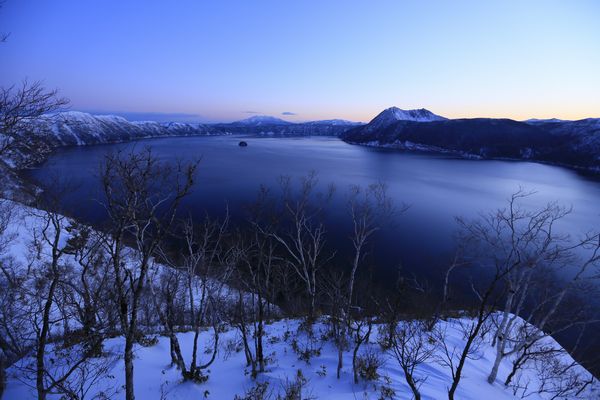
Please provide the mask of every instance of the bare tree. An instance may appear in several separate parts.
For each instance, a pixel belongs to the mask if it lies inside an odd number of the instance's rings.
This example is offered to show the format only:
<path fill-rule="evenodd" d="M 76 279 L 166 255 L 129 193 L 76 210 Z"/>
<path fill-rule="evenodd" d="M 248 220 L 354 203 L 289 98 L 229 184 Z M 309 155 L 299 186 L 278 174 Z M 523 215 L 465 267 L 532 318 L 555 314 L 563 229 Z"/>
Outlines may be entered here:
<path fill-rule="evenodd" d="M 315 317 L 318 288 L 318 277 L 320 269 L 333 258 L 333 254 L 326 254 L 325 247 L 326 240 L 325 235 L 326 231 L 322 219 L 324 208 L 331 198 L 334 190 L 333 186 L 329 186 L 325 193 L 317 192 L 318 179 L 314 172 L 301 179 L 299 190 L 294 190 L 294 185 L 289 177 L 282 177 L 280 182 L 282 190 L 282 209 L 280 214 L 279 229 L 265 232 L 281 245 L 284 253 L 287 265 L 294 270 L 298 277 L 303 282 L 309 302 L 308 313 L 310 321 Z"/>
<path fill-rule="evenodd" d="M 116 362 L 116 357 L 106 354 L 102 357 L 88 358 L 75 369 L 67 380 L 60 382 L 57 388 L 57 392 L 60 393 L 62 399 L 69 400 L 84 400 L 88 399 L 99 400 L 112 399 L 118 391 L 111 379 L 115 379 L 110 373 Z M 51 355 L 55 361 L 54 369 L 66 368 L 69 365 L 64 365 L 63 361 L 74 358 L 73 353 L 77 350 L 72 347 L 56 351 Z M 84 348 L 83 352 L 88 352 Z"/>
<path fill-rule="evenodd" d="M 468 253 L 464 255 L 474 261 L 473 265 L 483 271 L 478 284 L 471 282 L 471 288 L 476 301 L 468 320 L 460 319 L 455 321 L 465 340 L 464 345 L 449 344 L 446 340 L 446 332 L 438 329 L 437 334 L 442 352 L 439 358 L 440 364 L 448 368 L 451 374 L 452 381 L 448 391 L 448 400 L 453 400 L 462 376 L 462 371 L 467 360 L 473 357 L 481 341 L 480 333 L 502 297 L 502 283 L 504 278 L 520 265 L 520 259 L 507 259 L 495 257 L 480 239 L 490 236 L 489 230 L 498 230 L 498 225 L 485 218 L 469 222 L 458 218 L 459 229 L 459 241 Z M 444 293 L 448 293 L 448 289 L 444 288 Z M 449 282 L 449 276 L 445 282 Z"/>
<path fill-rule="evenodd" d="M 528 345 L 549 334 L 549 327 L 557 316 L 566 295 L 582 281 L 595 279 L 598 266 L 600 260 L 598 235 L 591 234 L 574 243 L 568 235 L 557 233 L 560 229 L 555 226 L 571 211 L 552 202 L 539 210 L 527 210 L 519 202 L 532 194 L 521 190 L 511 196 L 508 206 L 483 218 L 488 229 L 475 231 L 477 240 L 496 264 L 504 264 L 507 271 L 501 280 L 505 293 L 502 306 L 498 315 L 496 328 L 492 343 L 496 349 L 495 360 L 487 381 L 492 384 L 496 379 L 501 361 L 506 357 L 519 352 Z M 559 274 L 566 277 L 554 289 L 544 288 L 550 278 Z M 528 335 L 517 337 L 518 333 L 526 329 L 525 325 L 537 326 L 538 335 Z M 562 321 L 563 328 L 578 322 L 578 313 L 570 312 L 570 321 Z M 588 251 L 587 258 L 580 258 L 584 250 Z"/>
<path fill-rule="evenodd" d="M 529 293 L 529 289 L 533 284 L 532 279 L 539 268 L 552 268 L 553 265 L 562 264 L 569 261 L 568 256 L 559 245 L 565 238 L 558 235 L 554 227 L 557 221 L 563 218 L 569 211 L 554 204 L 550 204 L 541 210 L 529 211 L 522 209 L 519 204 L 520 200 L 531 194 L 520 191 L 511 196 L 507 209 L 501 209 L 487 217 L 486 224 L 493 228 L 478 236 L 478 240 L 486 246 L 492 257 L 496 258 L 496 263 L 504 263 L 512 266 L 503 279 L 503 283 L 506 288 L 506 294 L 501 317 L 495 333 L 493 343 L 496 347 L 496 355 L 493 367 L 488 379 L 491 384 L 495 381 L 501 360 L 507 355 L 506 348 L 509 336 L 525 306 Z"/>
<path fill-rule="evenodd" d="M 68 343 L 70 325 L 73 321 L 73 311 L 65 298 L 74 296 L 72 289 L 72 280 L 77 276 L 74 266 L 67 257 L 72 249 L 72 245 L 69 241 L 73 225 L 72 221 L 56 211 L 57 198 L 47 193 L 37 209 L 30 209 L 29 213 L 34 225 L 32 229 L 33 241 L 30 247 L 29 264 L 20 280 L 19 298 L 21 302 L 20 306 L 31 324 L 20 325 L 24 329 L 16 341 L 20 341 L 25 351 L 33 350 L 34 362 L 24 364 L 23 369 L 26 375 L 32 374 L 35 378 L 35 387 L 38 399 L 45 399 L 48 394 L 63 393 L 63 388 L 70 383 L 79 369 L 90 360 L 90 352 L 80 349 L 76 342 Z M 53 342 L 62 338 L 65 346 L 61 349 Z M 53 355 L 60 353 L 60 362 L 56 362 Z M 32 340 L 28 339 L 29 332 L 33 333 Z M 62 323 L 62 329 L 57 327 Z"/>
<path fill-rule="evenodd" d="M 104 240 L 104 247 L 110 257 L 113 271 L 114 287 L 121 329 L 125 339 L 124 357 L 125 361 L 126 399 L 134 400 L 133 361 L 133 347 L 140 334 L 138 327 L 138 315 L 149 268 L 162 240 L 169 234 L 180 202 L 191 190 L 196 164 L 171 166 L 159 162 L 149 149 L 139 152 L 107 155 L 100 174 L 105 196 L 105 208 L 110 222 Z M 126 251 L 126 242 L 131 243 L 132 251 Z"/>
<path fill-rule="evenodd" d="M 82 328 L 82 336 L 85 343 L 85 350 L 92 356 L 99 356 L 102 352 L 103 330 L 111 325 L 107 302 L 109 295 L 110 274 L 109 270 L 110 266 L 102 247 L 101 236 L 88 226 L 74 223 L 71 229 L 67 252 L 75 259 L 78 265 L 75 281 L 66 283 L 70 286 L 71 295 L 68 300 L 71 307 L 75 309 L 74 317 L 80 324 Z"/>
<path fill-rule="evenodd" d="M 178 257 L 174 258 L 161 250 L 161 259 L 165 261 L 170 268 L 155 268 L 153 274 L 149 275 L 148 285 L 152 292 L 155 306 L 161 322 L 170 340 L 172 361 L 181 371 L 183 379 L 201 382 L 207 378 L 203 373 L 214 361 L 217 355 L 223 308 L 221 301 L 226 282 L 231 274 L 232 266 L 228 263 L 227 252 L 224 244 L 229 219 L 227 215 L 222 222 L 214 221 L 207 217 L 202 224 L 194 224 L 190 217 L 179 225 L 183 247 Z M 180 325 L 189 326 L 195 334 L 188 368 L 176 335 L 176 326 L 178 319 Z M 200 331 L 204 324 L 211 324 L 213 329 L 212 352 L 207 362 L 200 364 L 198 357 Z M 158 289 L 154 282 L 159 282 Z"/>
<path fill-rule="evenodd" d="M 14 294 L 19 285 L 18 275 L 15 269 L 11 268 L 12 260 L 6 256 L 6 251 L 16 236 L 8 230 L 14 220 L 14 208 L 13 203 L 0 199 L 0 398 L 2 398 L 6 383 L 6 374 L 5 369 L 8 364 L 18 357 L 19 351 L 17 343 L 11 344 L 11 332 L 16 322 L 14 316 L 19 308 L 15 306 L 15 298 Z"/>
<path fill-rule="evenodd" d="M 228 209 L 225 216 L 221 222 L 206 217 L 204 222 L 199 228 L 194 225 L 190 218 L 183 226 L 183 233 L 185 246 L 183 254 L 183 272 L 185 279 L 187 298 L 189 306 L 190 322 L 194 332 L 193 348 L 189 371 L 190 376 L 195 377 L 214 362 L 218 350 L 219 326 L 222 319 L 221 300 L 225 285 L 232 273 L 233 263 L 230 253 L 226 248 L 227 231 L 229 224 L 229 214 Z M 213 348 L 211 356 L 207 362 L 200 364 L 197 357 L 198 343 L 201 326 L 209 321 L 213 328 Z"/>
<path fill-rule="evenodd" d="M 391 333 L 390 351 L 396 359 L 405 376 L 405 379 L 413 394 L 415 400 L 421 400 L 420 387 L 427 377 L 417 373 L 417 368 L 421 365 L 431 360 L 436 349 L 436 341 L 425 321 L 409 320 L 407 321 L 402 321 L 396 325 Z"/>
<path fill-rule="evenodd" d="M 0 88 L 0 156 L 22 145 L 27 146 L 34 138 L 33 136 L 36 119 L 61 108 L 68 104 L 68 100 L 64 98 L 58 97 L 58 90 L 47 90 L 40 81 L 32 82 L 25 80 L 19 85 L 15 85 L 8 87 Z"/>
<path fill-rule="evenodd" d="M 395 211 L 391 199 L 387 196 L 386 187 L 383 183 L 371 184 L 365 189 L 355 185 L 351 187 L 348 202 L 348 207 L 352 230 L 350 236 L 353 252 L 347 284 L 347 294 L 341 298 L 345 300 L 341 312 L 342 322 L 339 329 L 333 329 L 337 332 L 338 355 L 337 376 L 340 377 L 340 371 L 343 366 L 343 349 L 348 341 L 344 338 L 347 334 L 345 329 L 350 325 L 348 320 L 351 316 L 357 271 L 368 254 L 367 247 L 371 238 L 384 224 L 388 223 Z M 408 207 L 404 204 L 399 211 L 404 212 Z"/>
<path fill-rule="evenodd" d="M 346 315 L 347 295 L 347 291 L 348 283 L 347 274 L 340 270 L 331 268 L 325 271 L 322 278 L 324 296 L 329 304 L 329 318 L 332 337 L 338 353 L 338 361 L 336 371 L 337 379 L 340 379 L 341 373 L 343 366 L 343 353 L 349 349 L 349 338 L 347 326 L 348 320 Z"/>

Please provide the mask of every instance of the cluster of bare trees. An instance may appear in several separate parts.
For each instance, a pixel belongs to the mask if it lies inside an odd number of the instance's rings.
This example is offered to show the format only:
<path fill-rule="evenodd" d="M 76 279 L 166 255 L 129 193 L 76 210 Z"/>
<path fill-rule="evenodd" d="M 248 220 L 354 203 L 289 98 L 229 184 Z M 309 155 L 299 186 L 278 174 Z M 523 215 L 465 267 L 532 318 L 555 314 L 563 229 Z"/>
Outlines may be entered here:
<path fill-rule="evenodd" d="M 145 282 L 160 243 L 168 233 L 180 201 L 191 188 L 195 165 L 175 169 L 158 163 L 148 150 L 134 154 L 108 156 L 101 173 L 104 185 L 105 205 L 109 219 L 106 228 L 102 233 L 80 225 L 58 212 L 60 206 L 51 200 L 55 191 L 44 191 L 43 201 L 34 208 L 27 209 L 24 219 L 31 225 L 27 227 L 31 232 L 29 248 L 22 261 L 7 256 L 0 264 L 6 296 L 1 315 L 3 343 L 3 361 L 12 362 L 31 353 L 33 362 L 24 361 L 19 366 L 28 375 L 35 376 L 35 387 L 38 398 L 43 399 L 50 393 L 62 393 L 74 398 L 81 396 L 81 389 L 77 391 L 70 386 L 92 370 L 98 373 L 107 370 L 92 359 L 102 355 L 102 339 L 116 331 L 125 337 L 124 355 L 127 397 L 133 399 L 133 345 L 140 339 L 139 312 L 145 291 Z M 57 339 L 72 348 L 67 356 L 58 357 L 54 354 L 59 347 Z M 57 367 L 56 358 L 66 363 L 63 367 Z M 4 236 L 8 241 L 14 237 Z"/>
<path fill-rule="evenodd" d="M 473 220 L 459 219 L 459 250 L 443 281 L 442 295 L 431 318 L 419 321 L 414 319 L 388 318 L 386 345 L 398 361 L 415 398 L 420 398 L 419 386 L 426 378 L 419 374 L 419 365 L 428 362 L 435 362 L 447 368 L 451 377 L 448 388 L 448 399 L 454 399 L 467 362 L 481 357 L 480 346 L 487 341 L 495 350 L 495 359 L 488 378 L 490 384 L 496 383 L 500 364 L 507 356 L 511 361 L 512 369 L 502 380 L 504 385 L 512 388 L 515 394 L 524 397 L 534 392 L 551 394 L 556 398 L 574 398 L 581 394 L 594 380 L 593 375 L 574 369 L 576 363 L 567 361 L 565 349 L 559 348 L 549 337 L 570 329 L 579 338 L 569 351 L 576 352 L 585 328 L 597 322 L 597 305 L 593 301 L 597 296 L 600 261 L 600 237 L 598 233 L 588 233 L 580 237 L 573 237 L 561 232 L 559 224 L 571 211 L 554 203 L 538 209 L 528 208 L 524 201 L 534 193 L 519 190 L 509 198 L 507 206 Z M 472 298 L 470 302 L 453 304 L 452 295 L 459 287 L 471 291 Z M 539 380 L 537 386 L 524 378 L 528 374 L 521 374 L 525 369 L 534 370 Z M 450 329 L 457 330 L 464 340 L 457 343 L 447 340 Z M 453 289 L 453 273 L 462 284 Z M 440 324 L 438 320 L 452 318 L 452 324 Z M 456 310 L 463 310 L 467 312 L 461 319 Z M 399 310 L 392 307 L 391 315 Z"/>
<path fill-rule="evenodd" d="M 31 129 L 33 123 L 39 118 L 68 104 L 68 100 L 59 96 L 57 90 L 47 90 L 40 81 L 31 82 L 24 80 L 21 84 L 0 88 L 0 135 L 0 156 L 19 148 L 21 146 L 30 146 L 33 139 L 34 133 Z"/>

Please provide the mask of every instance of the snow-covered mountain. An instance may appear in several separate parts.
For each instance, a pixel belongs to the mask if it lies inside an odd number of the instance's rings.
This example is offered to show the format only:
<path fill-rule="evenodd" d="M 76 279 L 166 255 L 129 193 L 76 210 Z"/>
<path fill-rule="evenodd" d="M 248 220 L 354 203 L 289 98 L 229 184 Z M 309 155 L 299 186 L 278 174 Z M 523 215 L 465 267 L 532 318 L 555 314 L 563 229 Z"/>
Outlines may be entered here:
<path fill-rule="evenodd" d="M 342 138 L 351 143 L 408 150 L 419 150 L 446 153 L 473 158 L 491 159 L 495 158 L 512 159 L 524 159 L 568 166 L 590 171 L 600 172 L 600 119 L 591 118 L 575 121 L 562 121 L 557 119 L 517 121 L 506 119 L 480 118 L 464 119 L 446 119 L 423 109 L 406 111 L 391 107 L 382 112 L 366 125 L 352 128 L 343 133 Z"/>
<path fill-rule="evenodd" d="M 201 124 L 173 123 L 163 123 L 148 121 L 132 122 L 118 116 L 110 115 L 93 115 L 86 113 L 74 111 L 46 115 L 33 120 L 24 121 L 20 129 L 21 134 L 26 140 L 19 141 L 19 145 L 15 148 L 0 161 L 13 168 L 23 168 L 44 160 L 47 155 L 55 148 L 62 146 L 85 145 L 124 142 L 145 138 L 175 136 L 192 136 L 214 134 L 223 134 L 210 126 Z"/>
<path fill-rule="evenodd" d="M 399 121 L 427 122 L 447 120 L 446 118 L 435 114 L 425 108 L 419 109 L 404 110 L 397 107 L 391 107 L 386 109 L 379 114 L 372 120 L 366 126 L 369 131 L 376 131 L 389 126 Z"/>
<path fill-rule="evenodd" d="M 86 113 L 74 111 L 69 111 L 41 118 L 33 122 L 32 130 L 39 134 L 47 136 L 52 145 L 81 145 L 127 141 L 146 137 L 167 136 L 184 136 L 210 134 L 210 128 L 205 125 L 199 124 L 173 123 L 161 123 L 149 121 L 141 121 L 131 122 L 122 117 L 111 115 L 93 115 Z"/>
<path fill-rule="evenodd" d="M 558 123 L 567 122 L 567 121 L 555 118 L 545 119 L 540 119 L 532 118 L 530 119 L 524 120 L 523 122 L 531 124 L 546 123 Z"/>
<path fill-rule="evenodd" d="M 23 168 L 42 161 L 55 147 L 124 142 L 146 138 L 178 136 L 219 135 L 226 134 L 292 136 L 307 136 L 316 135 L 339 136 L 347 130 L 361 124 L 342 120 L 329 120 L 304 123 L 294 123 L 270 116 L 253 116 L 247 119 L 231 123 L 212 124 L 142 121 L 129 121 L 123 117 L 112 115 L 96 115 L 75 111 L 69 111 L 44 116 L 24 123 L 20 130 L 27 140 L 23 140 L 19 147 L 0 162 L 14 168 Z"/>
<path fill-rule="evenodd" d="M 349 127 L 362 125 L 365 123 L 339 119 L 319 120 L 303 122 L 292 122 L 271 116 L 262 115 L 260 116 L 254 116 L 227 124 L 214 124 L 218 126 L 233 126 L 256 127 L 290 126 L 294 125 L 297 126 L 332 126 Z"/>
<path fill-rule="evenodd" d="M 355 126 L 364 125 L 364 123 L 351 121 L 340 119 L 332 119 L 328 120 L 319 120 L 306 122 L 305 124 L 310 125 L 324 125 L 345 126 Z"/>
<path fill-rule="evenodd" d="M 257 115 L 242 120 L 231 123 L 237 125 L 253 126 L 276 125 L 288 125 L 293 123 L 282 119 L 271 116 L 261 115 Z"/>
<path fill-rule="evenodd" d="M 349 129 L 361 125 L 360 123 L 337 119 L 294 123 L 270 116 L 254 116 L 243 120 L 230 123 L 212 124 L 211 128 L 222 133 L 233 134 L 267 135 L 282 136 L 339 136 Z"/>

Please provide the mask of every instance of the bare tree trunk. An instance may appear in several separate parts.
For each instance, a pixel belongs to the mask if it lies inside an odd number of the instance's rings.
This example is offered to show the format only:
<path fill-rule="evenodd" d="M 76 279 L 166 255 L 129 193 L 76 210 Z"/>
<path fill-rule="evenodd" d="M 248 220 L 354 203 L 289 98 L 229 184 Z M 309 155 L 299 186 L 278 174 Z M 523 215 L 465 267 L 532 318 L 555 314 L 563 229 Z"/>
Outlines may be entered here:
<path fill-rule="evenodd" d="M 337 379 L 341 379 L 340 378 L 341 371 L 343 367 L 343 351 L 342 344 L 340 343 L 338 343 L 338 355 L 337 374 Z"/>
<path fill-rule="evenodd" d="M 357 360 L 357 356 L 360 346 L 360 342 L 357 342 L 357 343 L 354 348 L 353 353 L 352 361 L 353 369 L 353 379 L 355 384 L 358 384 L 359 381 L 358 376 Z"/>
<path fill-rule="evenodd" d="M 135 400 L 134 389 L 134 372 L 133 355 L 133 351 L 134 339 L 128 334 L 125 338 L 126 343 L 125 344 L 124 356 L 125 368 L 125 378 L 126 400 Z"/>
<path fill-rule="evenodd" d="M 38 341 L 36 355 L 36 388 L 38 396 L 38 400 L 45 400 L 47 393 L 44 383 L 45 368 L 44 357 L 50 325 L 50 314 L 53 302 L 54 294 L 58 281 L 58 276 L 54 275 L 49 290 L 44 309 L 42 323 L 42 327 Z"/>
<path fill-rule="evenodd" d="M 421 400 L 421 397 L 419 389 L 416 383 L 413 378 L 413 374 L 404 366 L 402 366 L 402 369 L 405 375 L 405 379 L 411 390 L 413 394 L 414 398 L 414 400 Z"/>
<path fill-rule="evenodd" d="M 264 316 L 263 303 L 262 298 L 258 295 L 258 319 L 256 335 L 257 344 L 256 349 L 256 357 L 258 361 L 259 365 L 259 371 L 264 373 L 265 369 L 265 364 L 263 350 L 264 323 Z"/>
<path fill-rule="evenodd" d="M 3 395 L 6 385 L 6 380 L 5 361 L 4 356 L 0 356 L 0 399 L 2 399 Z"/>

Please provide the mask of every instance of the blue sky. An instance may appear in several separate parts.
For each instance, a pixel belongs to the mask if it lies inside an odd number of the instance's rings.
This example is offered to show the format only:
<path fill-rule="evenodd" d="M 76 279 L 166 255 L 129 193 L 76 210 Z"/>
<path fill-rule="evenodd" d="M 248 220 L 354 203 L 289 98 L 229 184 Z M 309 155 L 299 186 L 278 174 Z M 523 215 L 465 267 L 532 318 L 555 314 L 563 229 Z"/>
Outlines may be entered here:
<path fill-rule="evenodd" d="M 71 109 L 99 112 L 117 112 L 129 115 L 183 120 L 228 121 L 251 116 L 251 112 L 272 115 L 294 121 L 333 118 L 367 121 L 384 108 L 394 105 L 403 108 L 426 108 L 448 117 L 569 118 L 600 117 L 600 1 L 288 1 L 144 1 L 8 0 L 0 10 L 0 31 L 10 31 L 9 42 L 0 45 L 0 84 L 7 85 L 24 79 L 41 80 L 71 99 Z"/>

